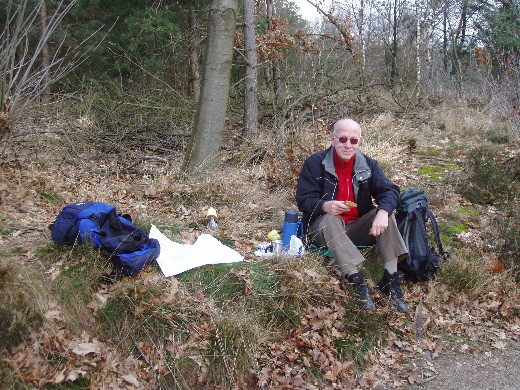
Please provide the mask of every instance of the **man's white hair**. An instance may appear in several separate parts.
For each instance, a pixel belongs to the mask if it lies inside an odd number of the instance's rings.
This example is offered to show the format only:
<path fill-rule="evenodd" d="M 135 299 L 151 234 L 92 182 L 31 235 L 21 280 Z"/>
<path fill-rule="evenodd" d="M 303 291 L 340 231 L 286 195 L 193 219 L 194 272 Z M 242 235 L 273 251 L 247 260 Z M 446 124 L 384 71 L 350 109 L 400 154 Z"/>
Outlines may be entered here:
<path fill-rule="evenodd" d="M 362 136 L 361 133 L 361 128 L 360 124 L 356 121 L 350 118 L 344 118 L 339 120 L 334 124 L 333 129 L 333 134 L 336 135 L 337 135 L 337 130 L 340 125 L 345 124 L 354 125 L 358 128 L 360 137 Z"/>

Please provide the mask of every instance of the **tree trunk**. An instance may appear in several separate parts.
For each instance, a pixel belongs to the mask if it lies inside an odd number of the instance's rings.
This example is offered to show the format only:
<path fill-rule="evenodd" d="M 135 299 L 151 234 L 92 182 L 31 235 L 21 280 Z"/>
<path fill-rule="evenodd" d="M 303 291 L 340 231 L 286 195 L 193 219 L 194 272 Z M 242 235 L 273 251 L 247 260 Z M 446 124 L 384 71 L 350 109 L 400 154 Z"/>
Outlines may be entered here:
<path fill-rule="evenodd" d="M 463 0 L 462 6 L 461 13 L 458 26 L 454 34 L 453 39 L 452 47 L 453 57 L 453 64 L 452 68 L 451 75 L 455 75 L 460 74 L 462 68 L 461 64 L 461 60 L 463 53 L 465 43 L 467 23 L 467 13 L 469 4 L 469 0 Z"/>
<path fill-rule="evenodd" d="M 393 23 L 392 38 L 391 61 L 391 69 L 390 78 L 392 83 L 396 82 L 398 73 L 397 70 L 397 62 L 398 40 L 397 34 L 398 32 L 398 16 L 397 18 L 398 13 L 397 9 L 398 5 L 398 0 L 394 0 L 393 15 Z"/>
<path fill-rule="evenodd" d="M 245 54 L 246 65 L 244 114 L 244 126 L 243 137 L 247 139 L 257 134 L 258 128 L 257 124 L 258 120 L 257 73 L 257 52 L 255 26 L 254 15 L 255 0 L 243 0 L 244 12 L 244 32 Z"/>
<path fill-rule="evenodd" d="M 236 25 L 236 19 L 238 4 L 238 0 L 213 0 L 208 17 L 204 72 L 194 128 L 185 155 L 183 167 L 184 171 L 192 173 L 200 177 L 207 171 L 212 171 L 216 168 L 218 160 L 217 156 L 222 140 L 228 101 Z"/>
<path fill-rule="evenodd" d="M 41 36 L 43 41 L 42 48 L 42 59 L 43 77 L 42 84 L 44 87 L 42 94 L 42 100 L 45 105 L 50 104 L 51 100 L 51 86 L 50 73 L 48 70 L 50 66 L 50 52 L 49 47 L 48 40 L 43 38 L 46 33 L 47 27 L 47 1 L 43 0 L 41 3 L 40 12 L 39 17 L 40 15 Z"/>
<path fill-rule="evenodd" d="M 189 60 L 190 74 L 191 72 L 189 86 L 191 95 L 194 101 L 198 101 L 200 96 L 200 76 L 198 58 L 198 48 L 199 42 L 197 38 L 196 30 L 197 26 L 195 10 L 193 6 L 189 6 L 189 19 L 190 39 Z"/>
<path fill-rule="evenodd" d="M 448 72 L 448 1 L 450 0 L 444 0 L 443 7 L 443 68 L 446 73 Z"/>
<path fill-rule="evenodd" d="M 419 0 L 416 0 L 416 16 L 415 14 L 416 20 L 416 77 L 416 82 L 418 86 L 421 82 L 421 72 L 422 68 L 421 51 L 421 45 L 422 37 L 420 7 Z M 417 88 L 417 93 L 419 90 Z"/>
<path fill-rule="evenodd" d="M 361 61 L 361 67 L 363 75 L 365 74 L 366 66 L 366 55 L 365 32 L 365 4 L 364 0 L 360 0 L 359 22 L 359 38 L 361 49 L 362 60 Z"/>
<path fill-rule="evenodd" d="M 271 60 L 272 72 L 273 88 L 273 92 L 274 96 L 272 100 L 273 104 L 273 110 L 276 111 L 276 106 L 279 99 L 281 86 L 280 61 L 276 59 L 272 61 Z M 268 25 L 268 30 L 273 30 L 274 28 L 273 24 L 274 10 L 273 0 L 266 0 L 266 6 Z"/>

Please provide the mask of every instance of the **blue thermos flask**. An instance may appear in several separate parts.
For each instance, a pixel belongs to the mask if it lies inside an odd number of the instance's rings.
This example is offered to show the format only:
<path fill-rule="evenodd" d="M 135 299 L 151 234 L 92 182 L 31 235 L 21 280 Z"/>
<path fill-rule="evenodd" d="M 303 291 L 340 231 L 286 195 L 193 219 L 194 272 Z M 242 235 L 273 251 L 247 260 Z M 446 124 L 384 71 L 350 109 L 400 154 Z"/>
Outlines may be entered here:
<path fill-rule="evenodd" d="M 297 235 L 298 230 L 299 226 L 298 215 L 298 211 L 294 210 L 286 210 L 285 213 L 283 229 L 282 234 L 282 242 L 284 251 L 288 251 L 290 247 L 290 243 L 292 235 Z"/>

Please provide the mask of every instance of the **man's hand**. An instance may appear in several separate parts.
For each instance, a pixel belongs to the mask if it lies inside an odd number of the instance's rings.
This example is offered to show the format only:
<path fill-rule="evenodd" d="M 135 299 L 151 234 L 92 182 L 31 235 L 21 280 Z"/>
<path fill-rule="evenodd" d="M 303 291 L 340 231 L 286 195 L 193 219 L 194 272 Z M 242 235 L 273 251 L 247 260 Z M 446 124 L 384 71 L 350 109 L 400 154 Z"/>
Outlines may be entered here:
<path fill-rule="evenodd" d="M 323 205 L 323 210 L 327 213 L 334 215 L 339 215 L 343 213 L 347 212 L 351 209 L 349 207 L 345 205 L 343 201 L 340 201 L 333 200 L 329 201 L 326 201 Z"/>
<path fill-rule="evenodd" d="M 388 225 L 388 213 L 387 211 L 383 209 L 379 209 L 377 212 L 373 222 L 372 227 L 369 234 L 375 237 L 382 233 L 387 229 Z"/>

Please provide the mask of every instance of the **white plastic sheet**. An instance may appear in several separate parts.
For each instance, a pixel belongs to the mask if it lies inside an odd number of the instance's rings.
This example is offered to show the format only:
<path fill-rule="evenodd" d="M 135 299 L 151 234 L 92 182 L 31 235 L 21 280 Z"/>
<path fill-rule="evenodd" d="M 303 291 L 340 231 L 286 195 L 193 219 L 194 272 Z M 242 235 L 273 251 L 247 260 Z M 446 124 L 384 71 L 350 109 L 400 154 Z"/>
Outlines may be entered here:
<path fill-rule="evenodd" d="M 172 241 L 157 229 L 156 226 L 152 225 L 148 237 L 158 239 L 160 246 L 160 254 L 156 261 L 165 277 L 175 276 L 191 269 L 206 265 L 213 264 L 230 263 L 243 261 L 243 256 L 231 248 L 226 246 L 209 234 L 201 234 L 193 245 L 176 243 Z"/>

